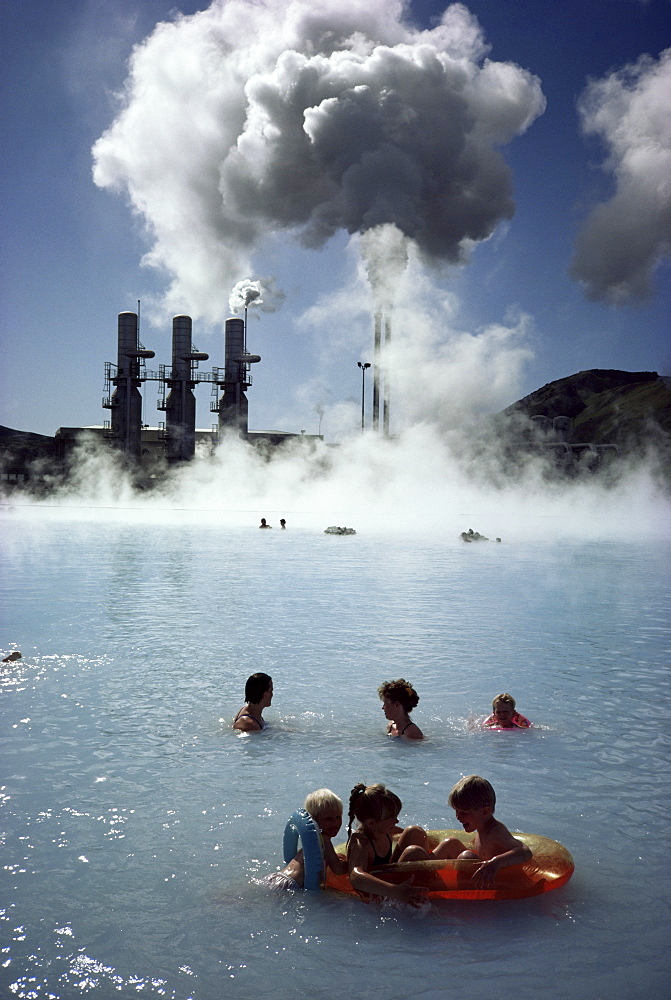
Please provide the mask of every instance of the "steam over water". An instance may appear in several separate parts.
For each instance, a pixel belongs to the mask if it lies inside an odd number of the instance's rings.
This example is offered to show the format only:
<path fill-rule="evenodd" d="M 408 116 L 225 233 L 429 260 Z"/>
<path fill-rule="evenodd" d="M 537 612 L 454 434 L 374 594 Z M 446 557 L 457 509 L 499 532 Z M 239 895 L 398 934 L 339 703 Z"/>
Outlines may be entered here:
<path fill-rule="evenodd" d="M 276 426 L 308 427 L 304 413 L 318 413 L 337 448 L 300 442 L 268 459 L 235 438 L 139 492 L 110 456 L 84 443 L 67 486 L 42 501 L 15 494 L 2 504 L 2 653 L 20 649 L 23 658 L 0 667 L 3 708 L 3 842 L 0 993 L 16 998 L 159 997 L 181 1000 L 362 996 L 378 1000 L 485 1000 L 511 993 L 520 1000 L 647 1000 L 668 992 L 669 810 L 670 509 L 653 457 L 603 476 L 549 481 L 543 468 L 489 433 L 486 418 L 522 395 L 523 369 L 532 356 L 533 321 L 520 313 L 471 332 L 439 278 L 513 217 L 512 177 L 501 150 L 524 134 L 546 108 L 540 80 L 528 69 L 491 58 L 483 29 L 460 3 L 423 31 L 410 25 L 401 0 L 265 0 L 261 3 L 230 1 L 160 25 L 134 50 L 118 113 L 93 148 L 95 184 L 124 194 L 153 242 L 143 261 L 171 281 L 162 298 L 147 303 L 150 319 L 186 312 L 207 331 L 233 309 L 277 310 L 285 293 L 276 278 L 257 276 L 256 263 L 290 237 L 313 249 L 347 237 L 362 259 L 348 286 L 312 297 L 285 354 L 296 360 L 315 330 L 321 364 L 370 340 L 371 308 L 393 311 L 393 336 L 380 364 L 391 385 L 392 439 L 358 434 L 360 406 L 341 374 L 301 385 Z M 280 866 L 285 821 L 311 790 L 329 785 L 346 801 L 355 782 L 386 782 L 403 800 L 402 822 L 449 829 L 455 821 L 445 801 L 454 782 L 473 771 L 489 778 L 497 791 L 497 816 L 511 828 L 554 837 L 573 853 L 577 872 L 565 887 L 539 898 L 505 902 L 439 902 L 419 912 L 321 893 L 274 896 L 259 879 Z M 638 197 L 664 161 L 655 157 L 644 183 L 621 186 L 603 225 L 587 227 L 572 268 L 594 297 L 645 295 L 664 239 L 658 202 Z M 612 163 L 629 163 L 639 135 L 658 135 L 656 109 L 670 61 L 639 63 L 631 108 Z M 415 717 L 428 738 L 417 746 L 387 739 L 376 688 L 403 675 L 420 692 Z M 271 673 L 276 691 L 266 732 L 249 735 L 230 730 L 249 673 Z M 630 191 L 648 240 L 634 265 L 614 276 L 615 222 Z M 510 691 L 535 727 L 527 732 L 487 732 L 478 724 L 502 691 Z M 610 139 L 610 87 L 596 83 L 580 107 L 586 129 Z M 502 543 L 463 544 L 458 535 L 469 527 Z M 356 536 L 325 535 L 332 524 L 356 528 Z M 275 528 L 259 532 L 261 515 Z"/>
<path fill-rule="evenodd" d="M 365 996 L 473 1000 L 511 989 L 524 1000 L 541 996 L 628 999 L 663 995 L 668 976 L 669 878 L 664 839 L 669 825 L 669 544 L 662 501 L 639 483 L 618 494 L 569 493 L 475 493 L 454 477 L 452 488 L 405 495 L 387 483 L 379 513 L 365 503 L 385 469 L 384 461 L 367 476 L 354 472 L 347 496 L 333 494 L 328 512 L 315 506 L 323 485 L 306 483 L 291 509 L 245 509 L 245 503 L 271 495 L 267 481 L 235 500 L 221 474 L 218 506 L 205 470 L 169 498 L 149 500 L 98 494 L 98 509 L 81 493 L 66 506 L 8 509 L 2 539 L 3 649 L 20 648 L 24 659 L 2 667 L 3 731 L 2 995 L 21 997 L 143 996 L 176 998 Z M 454 781 L 471 771 L 487 776 L 497 790 L 497 816 L 512 828 L 541 833 L 563 842 L 575 856 L 576 873 L 566 887 L 541 898 L 511 902 L 435 904 L 423 915 L 323 894 L 276 897 L 254 880 L 279 866 L 285 820 L 310 790 L 327 784 L 346 799 L 354 782 L 384 781 L 404 800 L 403 820 L 441 829 L 455 824 L 445 799 Z M 376 687 L 403 675 L 421 694 L 415 717 L 429 738 L 417 746 L 387 740 Z M 272 674 L 276 692 L 266 733 L 249 737 L 229 730 L 247 675 L 260 668 Z M 476 724 L 502 690 L 509 690 L 537 727 L 529 732 L 485 733 Z M 470 526 L 504 542 L 464 545 L 455 532 Z M 276 497 L 287 503 L 297 480 L 287 476 L 273 482 Z M 351 522 L 357 536 L 324 536 L 326 524 Z M 258 531 L 259 512 L 276 527 Z"/>

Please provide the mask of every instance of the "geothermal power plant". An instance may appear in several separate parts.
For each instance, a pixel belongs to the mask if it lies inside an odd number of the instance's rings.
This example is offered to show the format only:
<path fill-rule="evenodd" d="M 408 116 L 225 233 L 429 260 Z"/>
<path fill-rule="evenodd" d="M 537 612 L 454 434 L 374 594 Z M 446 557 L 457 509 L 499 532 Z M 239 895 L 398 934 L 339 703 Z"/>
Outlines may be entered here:
<path fill-rule="evenodd" d="M 209 360 L 209 354 L 195 350 L 192 341 L 192 318 L 186 315 L 174 316 L 172 327 L 172 364 L 160 365 L 157 371 L 147 369 L 146 362 L 156 355 L 139 342 L 139 313 L 123 312 L 118 315 L 117 364 L 107 362 L 105 368 L 105 394 L 102 405 L 112 413 L 105 427 L 105 436 L 129 461 L 140 462 L 142 455 L 143 431 L 141 385 L 155 380 L 159 385 L 158 409 L 165 412 L 165 420 L 159 431 L 166 459 L 170 464 L 190 460 L 196 452 L 196 403 L 194 389 L 198 383 L 210 383 L 213 398 L 209 409 L 218 415 L 217 428 L 219 435 L 231 430 L 250 440 L 266 439 L 274 443 L 296 435 L 279 432 L 250 432 L 248 422 L 248 401 L 246 393 L 252 383 L 251 366 L 261 360 L 260 355 L 248 353 L 246 341 L 246 321 L 238 317 L 229 318 L 225 324 L 224 369 L 214 367 L 209 371 L 200 371 L 197 364 Z M 389 434 L 389 379 L 384 374 L 381 361 L 382 349 L 389 344 L 391 337 L 391 320 L 376 312 L 374 324 L 373 399 L 372 425 L 374 430 Z"/>
<path fill-rule="evenodd" d="M 248 405 L 246 391 L 251 384 L 250 366 L 260 361 L 260 356 L 247 353 L 245 339 L 245 322 L 239 318 L 228 318 L 225 327 L 225 368 L 199 371 L 198 363 L 209 359 L 209 354 L 195 350 L 192 343 L 192 321 L 190 316 L 180 315 L 173 317 L 172 336 L 172 365 L 159 365 L 158 371 L 147 370 L 146 361 L 154 357 L 154 352 L 143 347 L 138 338 L 138 313 L 124 311 L 118 315 L 118 338 L 117 363 L 106 363 L 103 407 L 112 411 L 106 436 L 130 460 L 140 461 L 142 449 L 142 398 L 139 387 L 147 381 L 159 382 L 160 392 L 157 408 L 166 412 L 163 434 L 166 459 L 171 463 L 187 461 L 194 456 L 196 440 L 196 404 L 194 389 L 198 383 L 210 383 L 214 398 L 209 408 L 218 414 L 218 432 L 233 429 L 244 436 L 248 435 Z"/>
<path fill-rule="evenodd" d="M 31 484 L 38 489 L 52 489 L 68 472 L 70 460 L 84 435 L 105 439 L 148 481 L 162 477 L 163 467 L 191 461 L 198 445 L 210 450 L 229 432 L 266 451 L 293 439 L 309 444 L 324 438 L 320 435 L 290 432 L 249 430 L 247 393 L 252 383 L 251 366 L 262 359 L 247 350 L 245 320 L 235 316 L 225 322 L 224 367 L 199 370 L 199 364 L 209 360 L 209 355 L 196 349 L 192 340 L 192 318 L 184 314 L 172 318 L 172 363 L 150 370 L 146 364 L 156 355 L 139 341 L 139 310 L 119 313 L 116 363 L 106 362 L 104 407 L 111 412 L 103 426 L 59 427 L 53 438 L 0 427 L 0 481 L 14 485 Z M 668 434 L 668 380 L 654 372 L 632 373 L 593 369 L 553 382 L 507 408 L 490 422 L 490 432 L 498 433 L 500 447 L 511 456 L 521 452 L 546 458 L 556 472 L 570 476 L 607 466 L 619 453 L 621 445 L 612 439 L 618 434 L 630 449 L 640 450 L 658 425 L 662 434 Z M 383 358 L 393 335 L 390 316 L 375 312 L 372 363 L 358 362 L 361 373 L 361 426 L 364 430 L 365 372 L 372 367 L 372 431 L 388 438 L 390 430 L 390 382 Z M 196 429 L 196 386 L 207 382 L 211 392 L 210 411 L 218 416 L 210 429 Z M 154 428 L 143 422 L 143 383 L 158 382 L 157 409 L 166 415 Z"/>

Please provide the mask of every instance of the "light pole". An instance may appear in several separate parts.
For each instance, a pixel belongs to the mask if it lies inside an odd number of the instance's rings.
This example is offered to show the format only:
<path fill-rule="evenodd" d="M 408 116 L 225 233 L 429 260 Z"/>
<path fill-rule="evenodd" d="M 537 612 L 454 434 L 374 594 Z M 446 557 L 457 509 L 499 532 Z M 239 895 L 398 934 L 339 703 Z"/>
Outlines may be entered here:
<path fill-rule="evenodd" d="M 371 367 L 371 363 L 363 363 L 360 361 L 357 363 L 362 372 L 362 385 L 361 408 L 361 426 L 362 432 L 364 431 L 365 421 L 365 411 L 364 407 L 365 399 L 365 370 Z"/>

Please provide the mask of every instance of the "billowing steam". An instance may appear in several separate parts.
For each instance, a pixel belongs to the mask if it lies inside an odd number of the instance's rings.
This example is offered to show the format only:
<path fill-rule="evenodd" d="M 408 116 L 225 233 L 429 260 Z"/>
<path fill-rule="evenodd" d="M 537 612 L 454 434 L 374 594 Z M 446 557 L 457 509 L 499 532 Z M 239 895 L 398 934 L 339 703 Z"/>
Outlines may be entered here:
<path fill-rule="evenodd" d="M 628 299 L 642 299 L 651 294 L 653 274 L 660 260 L 671 253 L 671 48 L 661 53 L 658 60 L 643 55 L 637 62 L 589 84 L 581 99 L 579 107 L 585 132 L 602 137 L 609 150 L 606 166 L 614 175 L 617 190 L 610 200 L 594 209 L 577 241 L 571 275 L 584 283 L 589 298 L 621 302 Z"/>
<path fill-rule="evenodd" d="M 545 108 L 539 80 L 514 64 L 490 61 L 478 22 L 461 4 L 449 5 L 437 27 L 421 32 L 405 22 L 402 0 L 267 0 L 262 4 L 217 0 L 207 10 L 160 25 L 133 53 L 121 109 L 115 123 L 94 145 L 94 180 L 99 186 L 125 192 L 134 211 L 143 217 L 154 244 L 144 262 L 173 275 L 164 303 L 166 309 L 213 321 L 222 319 L 221 287 L 232 287 L 251 267 L 251 257 L 267 235 L 288 229 L 307 246 L 320 247 L 339 230 L 355 233 L 398 231 L 429 261 L 463 261 L 472 243 L 489 237 L 500 221 L 513 215 L 510 173 L 497 148 L 525 130 Z"/>
<path fill-rule="evenodd" d="M 387 311 L 392 309 L 399 291 L 399 283 L 408 263 L 408 239 L 392 224 L 387 224 L 365 231 L 360 240 L 360 248 L 370 284 L 376 309 Z"/>
<path fill-rule="evenodd" d="M 276 286 L 274 280 L 270 279 L 258 280 L 244 279 L 236 283 L 229 298 L 229 307 L 232 313 L 237 313 L 249 308 L 257 309 L 264 312 L 273 312 L 277 310 L 284 299 L 284 295 Z"/>

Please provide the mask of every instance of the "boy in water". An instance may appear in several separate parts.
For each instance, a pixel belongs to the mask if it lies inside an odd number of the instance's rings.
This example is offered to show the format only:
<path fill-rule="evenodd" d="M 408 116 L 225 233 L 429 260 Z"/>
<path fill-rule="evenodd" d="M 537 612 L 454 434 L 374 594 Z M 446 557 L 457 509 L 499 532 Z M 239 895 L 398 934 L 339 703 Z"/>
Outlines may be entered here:
<path fill-rule="evenodd" d="M 347 860 L 338 856 L 332 844 L 332 838 L 337 835 L 342 825 L 343 807 L 341 799 L 329 789 L 323 788 L 307 795 L 303 806 L 313 819 L 321 833 L 325 865 L 338 875 L 346 874 L 348 870 Z M 303 888 L 304 877 L 303 853 L 301 849 L 282 871 L 272 873 L 265 878 L 265 882 L 277 890 L 295 890 Z"/>
<path fill-rule="evenodd" d="M 455 837 L 446 839 L 430 852 L 419 846 L 407 847 L 403 861 L 434 859 L 453 859 L 479 862 L 473 874 L 469 876 L 470 866 L 464 873 L 464 878 L 472 878 L 475 888 L 491 888 L 498 870 L 508 866 L 523 864 L 531 858 L 531 851 L 525 844 L 513 837 L 505 825 L 494 818 L 494 810 L 496 798 L 492 785 L 485 779 L 476 775 L 471 775 L 461 779 L 450 792 L 448 803 L 455 811 L 457 821 L 462 824 L 466 832 L 475 834 L 471 849 L 465 849 L 463 842 Z"/>
<path fill-rule="evenodd" d="M 496 797 L 492 785 L 485 779 L 476 775 L 470 775 L 461 779 L 450 792 L 448 803 L 455 811 L 457 820 L 467 833 L 475 833 L 472 849 L 466 849 L 459 839 L 453 838 L 443 841 L 433 853 L 433 857 L 455 858 L 480 862 L 472 876 L 475 886 L 482 888 L 491 887 L 498 871 L 507 866 L 522 864 L 531 859 L 531 851 L 525 844 L 513 837 L 505 825 L 494 818 Z"/>

